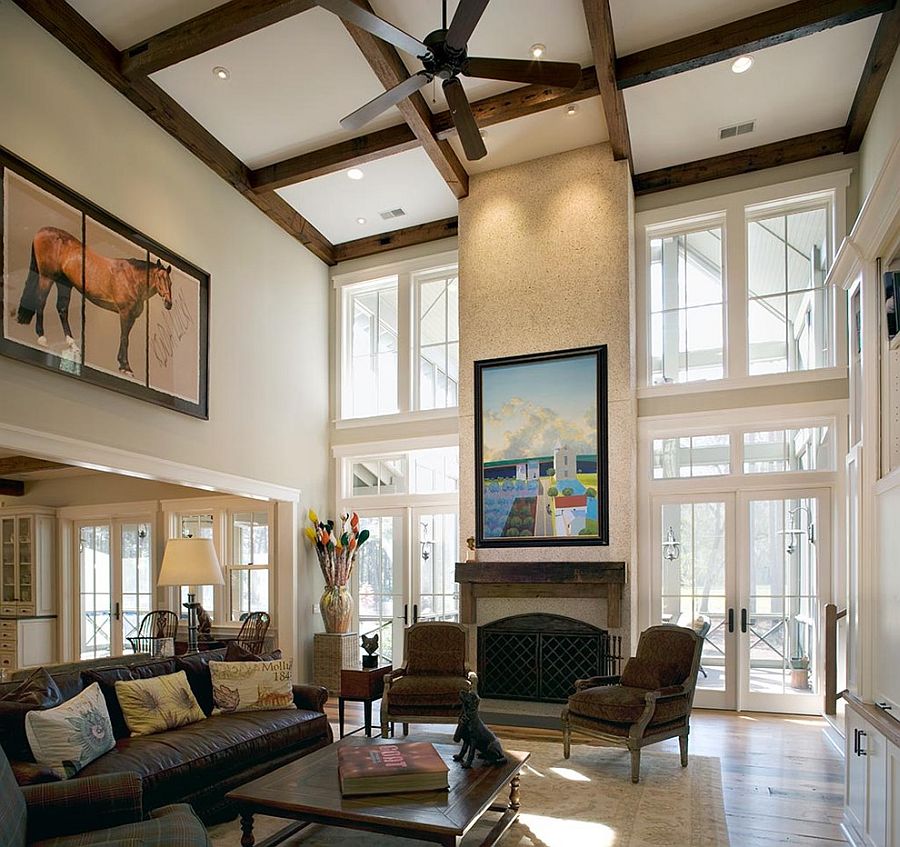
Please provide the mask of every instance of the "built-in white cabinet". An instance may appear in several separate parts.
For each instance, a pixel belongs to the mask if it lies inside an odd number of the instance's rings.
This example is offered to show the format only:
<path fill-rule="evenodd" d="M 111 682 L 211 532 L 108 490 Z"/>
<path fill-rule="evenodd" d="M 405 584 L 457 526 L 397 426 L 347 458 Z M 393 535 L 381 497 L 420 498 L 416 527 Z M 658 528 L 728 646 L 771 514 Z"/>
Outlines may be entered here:
<path fill-rule="evenodd" d="M 51 663 L 56 660 L 57 626 L 57 571 L 55 549 L 55 533 L 56 519 L 54 510 L 33 507 L 26 509 L 8 509 L 0 511 L 0 667 L 9 670 L 34 665 Z"/>
<path fill-rule="evenodd" d="M 844 822 L 846 831 L 853 844 L 868 847 L 900 847 L 900 724 L 875 706 L 862 703 L 851 696 L 846 713 L 845 757 L 846 767 Z"/>

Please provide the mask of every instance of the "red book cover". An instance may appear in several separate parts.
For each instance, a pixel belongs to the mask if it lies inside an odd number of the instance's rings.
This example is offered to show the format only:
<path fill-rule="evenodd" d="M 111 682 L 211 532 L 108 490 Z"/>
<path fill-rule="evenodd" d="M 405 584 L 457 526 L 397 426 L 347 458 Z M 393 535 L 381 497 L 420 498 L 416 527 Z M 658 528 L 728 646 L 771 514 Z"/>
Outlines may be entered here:
<path fill-rule="evenodd" d="M 342 792 L 348 794 L 403 792 L 419 790 L 435 790 L 448 787 L 448 768 L 432 744 L 419 742 L 410 743 L 350 746 L 340 747 L 338 751 L 338 763 Z"/>

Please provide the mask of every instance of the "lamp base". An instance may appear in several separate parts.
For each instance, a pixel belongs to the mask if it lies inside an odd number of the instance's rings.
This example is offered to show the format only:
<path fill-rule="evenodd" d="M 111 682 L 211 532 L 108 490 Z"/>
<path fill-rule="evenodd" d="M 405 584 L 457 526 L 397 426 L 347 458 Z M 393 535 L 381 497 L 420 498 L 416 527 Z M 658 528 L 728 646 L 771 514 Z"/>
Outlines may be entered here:
<path fill-rule="evenodd" d="M 199 653 L 198 640 L 197 610 L 201 604 L 195 602 L 195 594 L 188 592 L 188 599 L 183 605 L 188 611 L 188 643 L 186 655 L 195 654 Z"/>

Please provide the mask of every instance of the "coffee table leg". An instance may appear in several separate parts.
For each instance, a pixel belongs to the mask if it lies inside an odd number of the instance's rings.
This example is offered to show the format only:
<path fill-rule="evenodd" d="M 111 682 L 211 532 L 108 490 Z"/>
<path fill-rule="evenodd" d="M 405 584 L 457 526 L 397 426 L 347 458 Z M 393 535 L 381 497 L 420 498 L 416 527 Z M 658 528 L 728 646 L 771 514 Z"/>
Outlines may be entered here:
<path fill-rule="evenodd" d="M 489 807 L 493 811 L 503 811 L 502 816 L 494 825 L 479 847 L 494 847 L 519 817 L 520 804 L 520 778 L 518 774 L 511 779 L 508 803 L 505 807 L 500 803 Z"/>
<path fill-rule="evenodd" d="M 254 847 L 255 843 L 255 838 L 253 834 L 253 813 L 248 811 L 241 811 L 241 828 L 242 834 L 241 843 L 241 847 Z"/>
<path fill-rule="evenodd" d="M 516 775 L 511 779 L 508 807 L 510 811 L 517 813 L 520 808 L 520 776 Z"/>
<path fill-rule="evenodd" d="M 344 738 L 344 701 L 343 697 L 339 697 L 339 732 L 340 738 Z"/>
<path fill-rule="evenodd" d="M 364 710 L 365 732 L 366 737 L 371 737 L 372 733 L 372 701 L 368 699 L 364 701 Z"/>

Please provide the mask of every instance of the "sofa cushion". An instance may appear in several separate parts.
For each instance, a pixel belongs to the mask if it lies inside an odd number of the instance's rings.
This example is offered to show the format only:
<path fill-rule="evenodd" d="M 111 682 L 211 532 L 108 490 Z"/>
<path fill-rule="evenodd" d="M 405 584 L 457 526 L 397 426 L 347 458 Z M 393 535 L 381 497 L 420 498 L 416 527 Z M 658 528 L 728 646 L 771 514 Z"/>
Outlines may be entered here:
<path fill-rule="evenodd" d="M 57 707 L 42 711 L 30 711 L 26 717 L 26 735 L 36 762 L 49 767 L 62 777 L 67 778 L 74 776 L 87 765 L 111 749 L 115 743 L 112 728 L 104 699 L 98 684 L 94 683 L 77 696 Z"/>
<path fill-rule="evenodd" d="M 645 709 L 647 690 L 623 685 L 612 685 L 585 689 L 577 692 L 568 699 L 568 706 L 570 713 L 600 721 L 621 724 L 630 724 L 639 720 Z M 668 722 L 686 716 L 688 709 L 687 696 L 661 701 L 657 706 L 652 723 Z"/>
<path fill-rule="evenodd" d="M 177 666 L 175 657 L 163 659 L 157 659 L 129 666 L 134 679 L 147 679 L 164 675 L 172 674 L 180 670 Z"/>
<path fill-rule="evenodd" d="M 0 695 L 0 745 L 12 761 L 34 761 L 25 731 L 25 719 L 28 712 L 56 707 L 62 703 L 62 695 L 52 677 L 42 668 L 38 668 L 23 681 L 3 691 Z"/>
<path fill-rule="evenodd" d="M 647 690 L 656 690 L 683 683 L 686 677 L 681 675 L 678 665 L 670 662 L 652 662 L 634 657 L 627 661 L 621 676 L 621 684 L 626 687 L 641 688 Z"/>
<path fill-rule="evenodd" d="M 430 707 L 457 708 L 461 705 L 459 695 L 461 690 L 470 690 L 471 684 L 465 676 L 448 676 L 404 675 L 391 682 L 388 696 L 390 708 L 396 707 L 416 707 L 421 706 Z"/>
<path fill-rule="evenodd" d="M 83 682 L 85 688 L 94 683 L 98 684 L 103 695 L 116 739 L 127 737 L 130 733 L 116 693 L 115 683 L 119 681 L 129 681 L 134 678 L 131 669 L 124 666 L 115 666 L 107 668 L 89 669 L 82 672 Z"/>
<path fill-rule="evenodd" d="M 148 735 L 188 725 L 206 719 L 206 715 L 198 705 L 183 670 L 176 673 L 144 679 L 116 682 L 116 692 L 127 726 L 133 736 Z"/>
<path fill-rule="evenodd" d="M 81 775 L 87 776 L 125 771 L 134 772 L 141 778 L 145 808 L 151 808 L 189 796 L 202 787 L 221 782 L 321 737 L 328 737 L 329 730 L 326 715 L 304 710 L 284 710 L 216 715 L 206 720 L 171 731 L 119 740 L 114 749 L 85 768 Z"/>
<path fill-rule="evenodd" d="M 176 657 L 176 668 L 185 672 L 190 686 L 200 707 L 208 717 L 212 712 L 214 707 L 214 702 L 211 677 L 208 665 L 210 660 L 222 661 L 222 651 L 209 651 L 195 654 Z"/>

